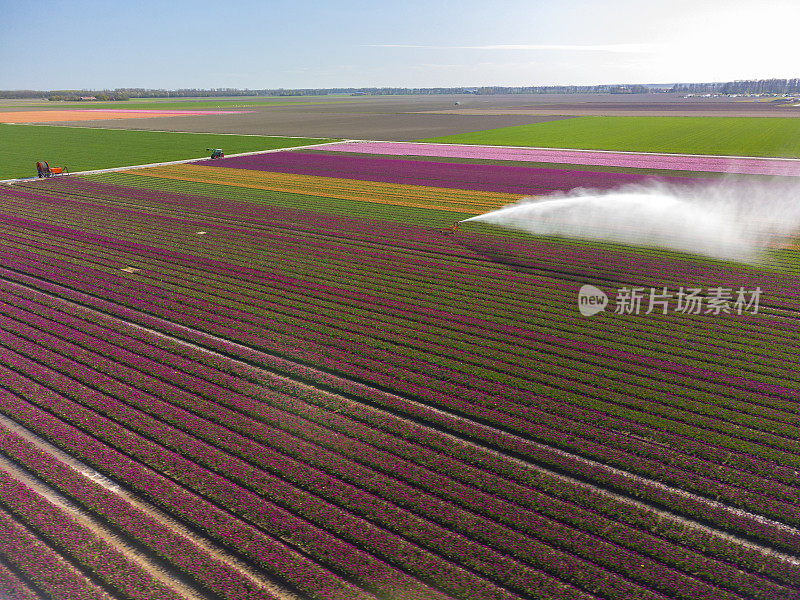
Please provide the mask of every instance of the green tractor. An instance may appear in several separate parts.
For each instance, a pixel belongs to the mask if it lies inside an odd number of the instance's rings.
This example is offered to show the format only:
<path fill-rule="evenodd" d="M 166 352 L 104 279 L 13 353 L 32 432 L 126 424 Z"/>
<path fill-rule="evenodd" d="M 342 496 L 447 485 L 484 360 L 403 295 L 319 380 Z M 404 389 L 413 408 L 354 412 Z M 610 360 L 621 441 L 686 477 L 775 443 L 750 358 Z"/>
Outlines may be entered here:
<path fill-rule="evenodd" d="M 211 159 L 215 159 L 224 157 L 224 152 L 220 149 L 215 149 L 207 148 L 206 150 L 211 152 Z"/>

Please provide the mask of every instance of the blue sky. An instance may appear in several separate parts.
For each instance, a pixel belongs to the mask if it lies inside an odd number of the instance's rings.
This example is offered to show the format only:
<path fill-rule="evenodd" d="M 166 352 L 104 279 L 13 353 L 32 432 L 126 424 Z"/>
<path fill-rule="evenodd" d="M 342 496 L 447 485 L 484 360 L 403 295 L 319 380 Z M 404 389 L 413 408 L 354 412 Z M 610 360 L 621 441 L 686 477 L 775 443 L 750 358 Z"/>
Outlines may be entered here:
<path fill-rule="evenodd" d="M 35 3 L 0 0 L 0 89 L 152 87 L 164 88 L 201 87 L 275 88 L 280 87 L 522 85 L 621 83 L 658 83 L 800 76 L 796 31 L 800 18 L 800 1 L 670 0 L 648 3 L 637 0 L 564 0 L 559 2 L 532 0 L 407 0 L 403 2 L 282 0 L 225 2 L 189 1 L 41 0 Z"/>

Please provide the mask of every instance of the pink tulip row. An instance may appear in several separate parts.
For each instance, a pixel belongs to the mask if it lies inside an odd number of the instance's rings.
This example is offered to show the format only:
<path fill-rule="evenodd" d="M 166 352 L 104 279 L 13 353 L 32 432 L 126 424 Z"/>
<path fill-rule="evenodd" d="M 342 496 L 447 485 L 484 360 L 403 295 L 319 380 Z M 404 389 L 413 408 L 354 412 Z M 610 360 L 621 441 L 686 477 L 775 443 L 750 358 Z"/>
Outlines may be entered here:
<path fill-rule="evenodd" d="M 40 600 L 40 597 L 29 584 L 27 584 L 4 564 L 0 561 L 0 596 L 9 600 Z M 11 531 L 11 527 L 3 531 Z"/>
<path fill-rule="evenodd" d="M 255 586 L 237 570 L 213 557 L 185 538 L 97 483 L 83 476 L 18 435 L 4 428 L 0 428 L 0 447 L 2 451 L 43 480 L 114 526 L 125 535 L 140 543 L 182 571 L 189 577 L 222 598 L 237 600 L 244 598 L 274 600 L 277 596 Z"/>
<path fill-rule="evenodd" d="M 77 600 L 111 600 L 110 596 L 100 586 L 89 579 L 3 509 L 0 507 L 0 555 L 40 592 L 51 598 L 66 598 Z M 23 599 L 29 597 L 24 592 L 20 592 Z M 35 599 L 41 598 L 40 594 L 34 594 Z"/>
<path fill-rule="evenodd" d="M 600 151 L 546 148 L 508 147 L 402 142 L 343 142 L 325 146 L 325 151 L 402 156 L 446 157 L 450 158 L 517 161 L 650 169 L 790 176 L 800 176 L 800 159 L 773 159 L 749 157 L 703 156 Z"/>

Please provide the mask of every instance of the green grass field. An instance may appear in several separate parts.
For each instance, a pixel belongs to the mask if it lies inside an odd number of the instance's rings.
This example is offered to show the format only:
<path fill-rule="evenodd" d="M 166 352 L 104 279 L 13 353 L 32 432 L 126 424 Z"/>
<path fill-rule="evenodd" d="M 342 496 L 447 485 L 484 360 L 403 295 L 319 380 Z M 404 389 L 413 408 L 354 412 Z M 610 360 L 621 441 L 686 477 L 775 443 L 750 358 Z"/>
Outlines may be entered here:
<path fill-rule="evenodd" d="M 588 149 L 698 154 L 750 156 L 800 157 L 800 119 L 789 118 L 695 117 L 582 117 L 419 140 L 433 142 Z"/>
<path fill-rule="evenodd" d="M 208 155 L 206 148 L 221 148 L 227 154 L 299 146 L 327 141 L 323 139 L 161 132 L 22 125 L 0 125 L 0 180 L 36 176 L 36 161 L 46 161 L 52 166 L 67 166 L 70 172 L 203 157 Z"/>

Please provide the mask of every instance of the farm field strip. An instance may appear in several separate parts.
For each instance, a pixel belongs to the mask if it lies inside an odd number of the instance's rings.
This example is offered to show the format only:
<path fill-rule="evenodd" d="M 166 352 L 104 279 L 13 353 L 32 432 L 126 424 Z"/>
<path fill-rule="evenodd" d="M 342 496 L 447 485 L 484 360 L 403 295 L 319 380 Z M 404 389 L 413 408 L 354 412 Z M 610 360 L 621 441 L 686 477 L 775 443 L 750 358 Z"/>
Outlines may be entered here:
<path fill-rule="evenodd" d="M 220 134 L 203 134 L 115 129 L 97 129 L 81 127 L 62 127 L 50 125 L 18 124 L 0 124 L 0 135 L 6 147 L 15 149 L 0 165 L 0 180 L 5 180 L 36 175 L 35 162 L 46 159 L 51 166 L 66 166 L 71 173 L 181 160 L 204 155 L 206 147 L 223 148 L 225 152 L 231 154 L 270 150 L 280 148 L 322 144 L 333 140 L 328 139 Z"/>
<path fill-rule="evenodd" d="M 412 329 L 414 339 L 440 341 L 441 333 L 449 334 L 452 330 L 470 333 L 458 324 L 444 321 L 445 328 L 437 333 L 437 329 L 431 329 L 431 319 L 424 317 L 429 316 L 426 312 L 418 312 L 419 320 L 414 312 L 398 311 L 403 320 L 388 320 L 386 316 L 376 316 L 371 318 L 395 325 L 402 325 L 409 317 L 414 322 L 421 322 L 426 323 L 426 330 L 431 333 L 416 333 L 416 329 Z M 148 279 L 154 274 L 158 281 L 168 282 L 176 272 L 184 272 L 187 268 L 181 268 L 174 262 L 159 261 L 154 265 L 151 258 L 144 262 L 140 259 L 135 262 L 141 266 L 148 267 L 145 275 L 139 276 Z M 207 291 L 213 291 L 215 295 L 221 295 L 230 298 L 234 297 L 231 292 L 237 287 L 241 287 L 241 280 L 226 278 L 216 280 L 205 277 L 200 278 L 192 277 L 193 285 L 203 285 Z M 96 258 L 88 263 L 96 268 L 106 268 L 113 272 L 117 271 L 120 263 L 124 264 L 130 261 L 131 255 L 114 255 L 109 257 L 111 262 L 103 261 L 97 262 L 98 255 L 96 249 L 92 249 L 92 253 Z M 298 306 L 298 302 L 305 302 L 310 300 L 306 294 L 314 290 L 307 291 L 299 296 L 287 295 L 285 291 L 279 287 L 270 287 L 268 293 L 280 295 L 290 302 L 290 306 L 294 307 Z M 33 241 L 26 238 L 16 238 L 24 244 L 38 243 L 40 248 L 47 249 L 53 240 L 34 236 Z M 344 313 L 352 313 L 357 318 L 360 313 L 354 311 L 352 307 L 343 302 L 339 304 L 333 304 L 333 308 Z M 518 356 L 523 357 L 515 347 L 499 346 L 495 343 L 494 347 Z M 309 306 L 312 311 L 325 310 L 331 307 L 330 303 L 321 304 L 317 302 Z M 527 336 L 532 335 L 532 331 L 526 334 L 522 329 L 523 334 L 514 339 L 515 343 L 524 344 Z M 477 343 L 483 345 L 491 340 L 481 331 Z M 372 304 L 354 297 L 350 302 L 356 301 L 365 304 L 365 309 L 370 310 Z M 767 413 L 765 416 L 781 419 L 786 415 Z M 85 252 L 87 247 L 79 244 L 75 249 L 79 252 Z M 748 410 L 734 404 L 730 407 L 739 410 Z M 224 284 L 227 288 L 214 290 L 219 284 Z M 6 235 L 8 240 L 12 240 L 16 237 L 10 233 Z M 178 278 L 174 281 L 180 284 L 185 280 Z M 284 309 L 283 305 L 275 305 L 278 310 Z M 462 338 L 463 343 L 467 343 L 467 338 Z M 244 287 L 248 290 L 252 285 Z M 63 249 L 69 248 L 64 244 Z M 108 252 L 101 252 L 102 256 Z M 344 323 L 348 320 L 345 316 Z M 774 365 L 771 369 L 777 368 Z"/>
<path fill-rule="evenodd" d="M 217 184 L 347 200 L 353 200 L 439 210 L 449 210 L 471 214 L 481 214 L 519 200 L 521 196 L 496 192 L 490 194 L 464 189 L 453 191 L 444 188 L 362 181 L 332 177 L 323 177 L 254 171 L 246 169 L 229 169 L 191 164 L 178 166 L 131 170 L 128 174 L 203 183 Z"/>
<path fill-rule="evenodd" d="M 5 535 L 0 536 L 0 552 L 7 563 L 20 573 L 26 582 L 30 582 L 36 591 L 40 591 L 51 598 L 67 598 L 79 600 L 117 600 L 49 546 L 27 528 L 13 516 L 0 507 L 0 526 Z M 34 594 L 38 600 L 43 596 Z"/>
<path fill-rule="evenodd" d="M 83 354 L 81 353 L 86 352 L 84 351 L 78 354 Z M 124 359 L 122 362 L 124 363 Z"/>
<path fill-rule="evenodd" d="M 329 425 L 332 420 L 342 419 L 340 415 L 332 414 L 329 412 L 330 406 L 328 398 L 328 394 L 312 387 L 270 375 L 268 379 L 264 381 L 265 372 L 245 366 L 243 363 L 236 366 L 233 372 L 240 373 L 243 366 L 253 377 L 259 380 L 277 390 L 283 390 L 289 388 L 299 393 L 308 400 L 310 393 L 314 398 L 321 397 L 321 403 L 323 411 L 323 417 L 317 421 Z M 159 348 L 169 347 L 173 352 L 178 352 L 182 356 L 187 356 L 202 362 L 208 362 L 210 354 L 209 350 L 194 346 L 184 341 L 173 340 L 168 346 L 165 339 L 161 333 L 155 339 L 142 338 L 147 333 L 156 333 L 151 330 L 143 329 L 126 324 L 126 327 L 117 327 L 117 330 L 121 330 L 127 333 L 136 335 L 139 340 L 145 339 L 148 341 L 160 342 Z M 369 413 L 364 411 L 368 406 L 357 402 L 354 406 L 354 410 L 348 413 L 352 416 L 363 421 Z M 464 442 L 458 438 L 449 437 L 442 448 L 447 447 L 451 455 L 456 447 L 452 444 L 462 444 Z M 231 368 L 232 364 L 228 362 L 219 362 L 221 354 L 210 363 L 213 368 Z M 385 428 L 387 424 L 387 418 L 392 419 L 397 419 L 397 417 L 392 417 L 387 413 L 379 413 L 378 414 L 379 420 L 377 422 Z M 403 432 L 402 437 L 409 440 L 409 433 L 406 428 L 408 422 L 402 419 L 396 421 Z M 338 395 L 335 400 L 336 411 L 340 413 L 343 409 L 343 402 L 350 402 Z M 484 456 L 478 464 L 483 467 L 494 459 L 492 453 Z M 93 312 L 86 309 L 75 305 L 72 309 L 77 309 L 80 314 L 92 316 Z M 504 494 L 508 493 L 508 483 L 501 488 L 493 488 L 494 492 Z M 342 429 L 349 434 L 354 432 L 353 422 L 351 421 Z M 425 437 L 420 440 L 430 446 L 432 438 L 430 436 L 433 431 L 432 429 Z M 449 474 L 463 474 L 463 463 L 461 468 L 447 470 Z M 297 403 L 290 398 L 281 394 L 284 402 L 288 401 L 293 405 Z M 54 303 L 64 309 L 65 301 L 59 300 Z M 569 513 L 561 513 L 562 518 L 565 514 L 572 516 L 576 513 L 574 507 Z M 664 517 L 671 518 L 665 513 L 661 513 L 658 522 L 662 522 Z M 593 488 L 589 487 L 584 489 L 587 494 L 595 493 Z M 508 499 L 518 500 L 521 495 L 513 494 Z M 468 459 L 472 458 L 471 454 L 461 456 L 461 459 Z M 370 434 L 369 442 L 373 443 L 377 440 Z M 13 286 L 18 289 L 18 294 L 20 289 L 30 293 L 26 288 L 19 288 L 19 286 Z M 108 326 L 111 322 L 106 318 L 104 322 Z M 259 395 L 258 398 L 262 400 L 270 400 Z M 418 437 L 419 433 L 419 427 L 416 428 L 417 435 L 412 437 Z M 280 423 L 286 423 L 285 418 L 281 418 Z M 42 294 L 37 292 L 36 296 L 41 298 Z M 279 406 L 285 409 L 285 405 L 281 403 Z M 439 461 L 445 455 L 439 455 Z M 476 448 L 471 446 L 473 453 Z M 367 423 L 374 422 L 366 419 Z M 433 448 L 439 447 L 436 443 Z M 541 509 L 541 506 L 537 506 L 536 509 Z M 66 306 L 72 307 L 68 302 Z M 560 495 L 564 495 L 563 489 Z M 462 494 L 460 498 L 466 498 Z M 274 400 L 280 402 L 279 398 Z M 471 483 L 476 483 L 472 479 Z M 578 498 L 583 498 L 583 496 L 578 496 Z M 435 434 L 440 436 L 443 434 Z M 417 454 L 416 458 L 420 458 Z"/>
<path fill-rule="evenodd" d="M 350 141 L 326 146 L 325 151 L 400 156 L 415 156 L 554 163 L 632 168 L 759 175 L 800 176 L 800 160 L 791 159 L 727 156 L 658 154 L 645 152 L 630 152 L 596 151 L 573 149 L 523 147 L 463 144 L 362 141 Z"/>
<path fill-rule="evenodd" d="M 313 538 L 303 534 L 309 527 L 303 520 L 286 512 L 281 518 L 282 511 L 270 502 L 258 499 L 281 492 L 288 493 L 276 479 L 229 456 L 223 459 L 221 454 L 190 435 L 181 435 L 173 428 L 143 416 L 133 417 L 133 413 L 108 396 L 90 392 L 88 388 L 73 383 L 64 389 L 61 377 L 40 364 L 39 373 L 26 366 L 28 360 L 11 350 L 2 361 L 23 375 L 41 381 L 42 371 L 49 374 L 46 380 L 49 389 L 57 392 L 61 389 L 92 411 L 92 419 L 105 423 L 104 414 L 124 425 L 127 431 L 138 431 L 180 453 L 176 456 L 159 444 L 159 454 L 178 462 L 171 470 L 173 477 L 197 490 L 198 484 L 191 481 L 205 481 L 198 490 L 218 500 L 223 491 L 233 492 L 238 486 L 228 481 L 236 481 L 240 485 L 260 491 L 258 497 L 238 487 L 238 500 L 232 504 L 251 506 L 251 509 L 238 508 L 234 511 L 268 531 L 283 530 L 282 537 L 294 545 L 303 540 L 300 545 L 326 563 L 331 563 L 363 583 L 363 570 L 381 573 L 381 580 L 415 587 L 419 585 L 415 580 L 402 576 L 400 572 L 393 576 L 392 571 L 385 563 L 368 559 L 362 550 L 348 549 L 348 545 L 338 540 L 350 538 L 354 535 L 361 538 L 360 547 L 372 548 L 373 553 L 378 543 L 378 554 L 389 552 L 388 558 L 392 562 L 406 560 L 406 569 L 419 562 L 426 563 L 425 554 L 413 551 L 407 544 L 405 548 L 383 533 L 364 531 L 364 523 L 354 529 L 358 522 L 341 511 L 334 511 L 339 515 L 334 520 L 330 514 L 331 506 L 309 504 L 310 497 L 303 502 L 289 494 L 284 500 L 315 521 L 322 518 L 329 526 L 336 524 L 338 537 L 331 537 L 318 531 Z M 465 572 L 453 569 L 443 562 L 431 563 L 426 568 L 434 570 L 418 572 L 417 577 L 426 580 L 438 580 L 446 588 L 451 588 L 461 597 L 483 597 L 491 589 L 494 598 L 500 592 L 499 588 L 486 587 L 482 580 L 473 575 L 465 578 Z M 525 579 L 517 581 L 515 587 L 522 585 L 526 588 L 538 577 L 529 570 L 518 566 L 517 570 L 506 574 L 507 585 L 512 585 L 515 579 L 524 574 Z M 353 560 L 353 551 L 364 556 L 358 562 L 366 562 L 362 568 L 355 570 L 352 563 L 342 563 L 346 559 Z M 330 550 L 320 553 L 320 543 L 332 546 Z M 177 411 L 183 418 L 196 421 L 183 411 Z M 48 353 L 39 351 L 37 359 L 42 360 Z M 82 412 L 76 403 L 69 402 L 73 409 Z M 220 471 L 227 474 L 227 478 L 213 474 Z M 135 401 L 137 396 L 134 392 L 127 400 Z M 206 464 L 206 468 L 196 466 L 198 461 Z M 442 573 L 448 575 L 448 581 L 441 580 Z M 95 374 L 96 382 L 104 379 Z M 163 457 L 158 463 L 165 464 Z M 429 594 L 438 596 L 430 589 Z M 153 410 L 158 411 L 158 402 Z M 186 460 L 179 454 L 186 454 Z M 503 560 L 495 568 L 501 567 Z"/>
<path fill-rule="evenodd" d="M 637 152 L 755 157 L 800 157 L 800 124 L 795 118 L 773 117 L 761 118 L 755 117 L 630 116 L 581 116 L 575 118 L 529 124 L 419 140 L 419 142 L 561 148 Z"/>
<path fill-rule="evenodd" d="M 774 418 L 780 419 L 782 417 L 779 415 L 775 415 Z M 726 415 L 728 416 L 729 419 L 730 417 L 730 415 Z M 166 275 L 164 276 L 169 276 L 167 275 Z M 741 408 L 738 409 L 741 410 Z M 162 277 L 163 279 L 163 276 Z"/>
<path fill-rule="evenodd" d="M 287 590 L 278 588 L 274 582 L 267 580 L 206 538 L 187 528 L 117 484 L 3 415 L 0 415 L 0 447 L 6 455 L 40 479 L 82 505 L 84 511 L 90 511 L 133 541 L 154 552 L 161 560 L 182 571 L 189 577 L 224 598 L 237 598 L 246 597 L 286 600 L 293 597 Z"/>
<path fill-rule="evenodd" d="M 54 546 L 63 548 L 81 564 L 91 572 L 95 561 L 89 562 L 83 556 L 81 546 L 96 546 L 109 551 L 108 570 L 96 573 L 100 580 L 120 589 L 127 595 L 136 598 L 188 598 L 192 600 L 200 600 L 204 598 L 187 580 L 174 571 L 167 570 L 121 538 L 117 534 L 83 508 L 61 494 L 51 486 L 34 477 L 3 455 L 4 447 L 0 452 L 0 503 L 40 534 L 47 537 Z M 114 570 L 126 571 L 128 580 L 136 583 L 132 589 L 119 585 L 120 580 L 110 580 Z M 74 537 L 79 540 L 79 544 L 61 544 L 59 532 L 70 538 Z M 35 518 L 32 513 L 43 513 L 43 518 Z M 7 432 L 0 426 L 0 439 Z"/>
<path fill-rule="evenodd" d="M 212 167 L 311 176 L 321 176 L 378 182 L 509 193 L 524 195 L 536 195 L 582 187 L 597 189 L 607 189 L 630 183 L 640 183 L 654 178 L 650 175 L 630 173 L 569 170 L 498 165 L 464 164 L 448 162 L 435 162 L 326 154 L 305 153 L 299 150 L 268 154 L 217 159 Z M 658 179 L 678 184 L 697 182 L 697 178 L 665 176 Z M 199 161 L 196 165 L 209 166 L 210 161 Z"/>
<path fill-rule="evenodd" d="M 202 111 L 184 110 L 168 110 L 128 109 L 108 110 L 96 109 L 90 110 L 68 109 L 66 110 L 29 111 L 0 112 L 0 123 L 7 124 L 58 122 L 97 120 L 143 118 L 171 117 L 178 116 L 193 116 L 231 114 L 242 114 L 253 111 L 239 110 L 207 110 Z"/>
<path fill-rule="evenodd" d="M 0 500 L 20 525 L 16 544 L 35 529 L 49 555 L 102 589 L 134 600 L 150 598 L 147 568 L 118 585 L 107 565 L 97 570 L 82 548 L 53 538 L 51 522 L 80 523 L 49 501 L 63 495 L 108 528 L 106 563 L 122 560 L 125 542 L 143 550 L 153 563 L 188 577 L 200 598 L 279 597 L 314 600 L 516 600 L 536 598 L 690 600 L 795 600 L 800 573 L 800 420 L 796 321 L 800 296 L 796 251 L 773 251 L 769 269 L 610 244 L 488 235 L 492 228 L 467 224 L 452 236 L 426 226 L 511 203 L 535 187 L 543 193 L 583 184 L 601 187 L 649 179 L 651 175 L 502 165 L 336 155 L 281 152 L 77 179 L 34 182 L 0 189 L 0 468 L 0 484 L 12 500 Z M 719 286 L 763 290 L 759 314 L 611 314 L 583 320 L 575 307 L 577 288 L 588 279 L 612 295 L 614 285 L 678 288 Z M 10 547 L 0 550 L 0 564 L 33 584 Z"/>

